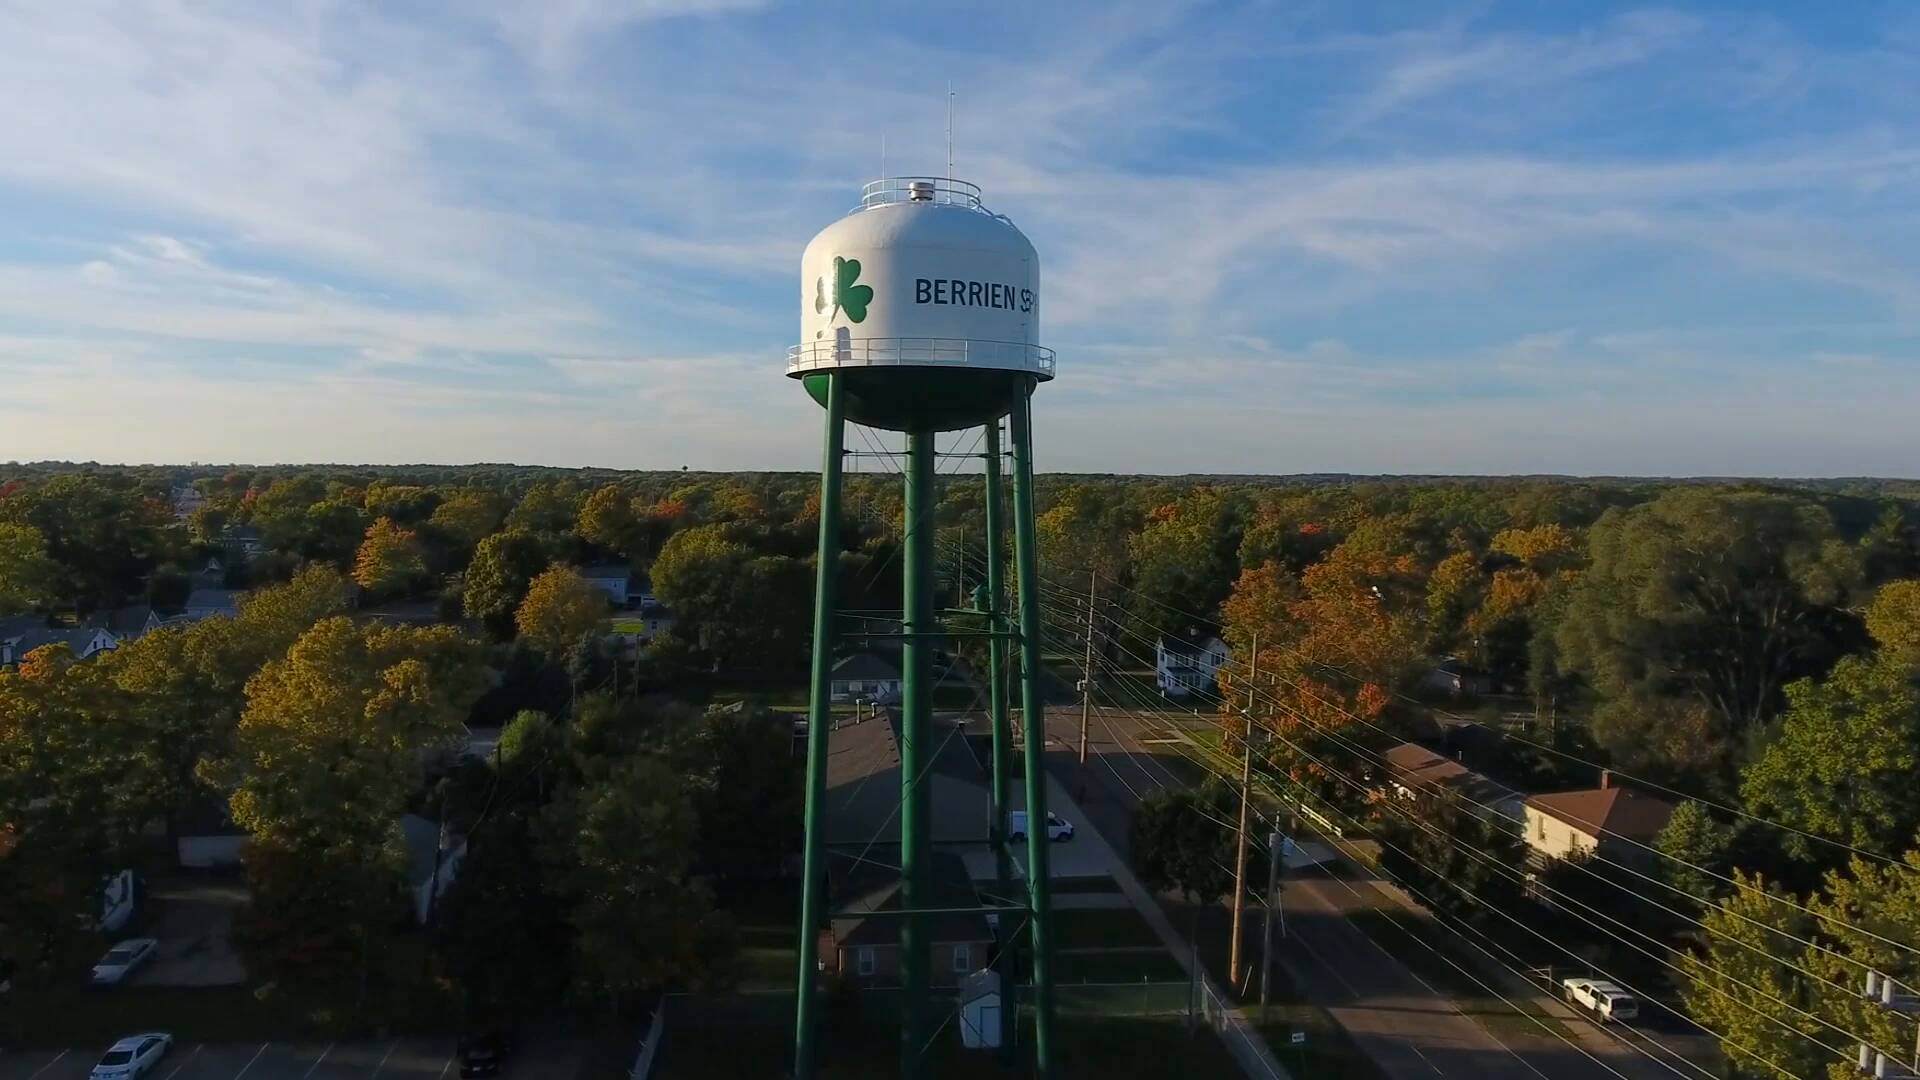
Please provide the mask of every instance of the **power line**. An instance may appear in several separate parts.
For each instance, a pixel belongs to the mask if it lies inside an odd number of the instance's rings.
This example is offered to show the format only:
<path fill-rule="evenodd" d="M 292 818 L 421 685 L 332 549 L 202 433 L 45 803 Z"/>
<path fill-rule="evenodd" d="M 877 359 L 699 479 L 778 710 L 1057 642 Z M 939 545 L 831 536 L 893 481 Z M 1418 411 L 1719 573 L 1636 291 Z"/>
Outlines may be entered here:
<path fill-rule="evenodd" d="M 1901 860 L 1757 815 L 1745 810 L 1699 795 L 1680 791 L 1628 773 L 1614 766 L 1600 764 L 1499 728 L 1488 728 L 1501 737 L 1523 743 L 1569 761 L 1598 770 L 1609 771 L 1640 786 L 1699 803 L 1754 822 L 1799 835 L 1807 839 L 1869 858 L 1913 872 L 1913 868 Z M 1113 581 L 1123 590 L 1171 613 L 1209 625 L 1220 625 L 1218 617 L 1206 617 L 1178 608 L 1118 581 Z M 1357 683 L 1368 681 L 1330 662 L 1310 657 L 1277 643 L 1272 646 L 1287 652 L 1305 662 L 1334 672 Z M 1401 691 L 1385 688 L 1394 697 L 1462 723 L 1478 723 L 1471 719 L 1419 700 Z"/>
<path fill-rule="evenodd" d="M 1781 1001 L 1777 998 L 1774 998 L 1770 995 L 1765 994 L 1765 991 L 1755 991 L 1755 992 L 1789 1008 L 1832 1029 L 1857 1040 L 1859 1039 L 1859 1036 L 1855 1033 L 1850 1032 L 1845 1029 L 1824 1020 L 1810 1013 L 1806 1013 L 1804 1010 L 1800 1010 L 1795 1006 L 1793 1006 L 1789 1003 Z M 1491 856 L 1483 856 L 1478 850 L 1471 847 L 1471 845 L 1467 845 L 1453 837 L 1448 836 L 1447 834 L 1438 832 L 1424 823 L 1417 820 L 1417 819 L 1407 818 L 1415 825 L 1426 829 L 1430 832 L 1434 832 L 1438 835 L 1445 841 L 1458 849 L 1481 858 L 1491 858 Z M 1329 766 L 1301 748 L 1296 744 L 1291 743 L 1291 741 L 1286 739 L 1282 736 L 1282 741 L 1288 742 L 1290 746 L 1293 746 L 1295 750 L 1314 760 L 1330 773 L 1329 774 L 1338 779 L 1355 787 L 1365 793 L 1365 789 L 1360 787 L 1356 781 L 1353 781 L 1338 770 L 1336 770 Z M 1581 916 L 1583 922 L 1587 922 L 1587 923 L 1617 939 L 1641 952 L 1646 952 L 1646 950 L 1641 948 L 1633 942 L 1609 931 L 1605 927 L 1600 925 L 1592 920 Z M 1741 985 L 1746 986 L 1740 980 L 1734 979 L 1711 967 L 1711 965 L 1705 965 L 1709 971 L 1712 971 L 1723 978 L 1727 978 Z M 1830 1052 L 1838 1053 L 1838 1052 L 1822 1043 L 1817 1040 L 1812 1039 L 1811 1036 L 1805 1036 L 1805 1032 L 1794 1032 L 1797 1034 L 1801 1034 L 1822 1047 Z M 1594 909 L 1587 905 L 1579 903 L 1580 902 L 1569 897 L 1564 897 L 1564 894 L 1559 894 L 1573 903 L 1578 904 L 1582 907 L 1590 911 L 1594 911 L 1596 914 L 1600 914 L 1597 909 Z M 1665 960 L 1663 957 L 1650 953 L 1648 955 L 1661 962 L 1673 966 L 1670 961 Z M 1627 889 L 1623 886 L 1619 886 L 1630 895 L 1638 897 L 1642 899 L 1648 899 L 1639 895 L 1631 890 Z M 1121 646 L 1122 649 L 1126 651 L 1137 660 L 1142 659 L 1136 654 L 1132 654 L 1130 650 L 1125 650 L 1125 646 Z M 1759 1011 L 1751 1008 L 1753 1007 L 1743 1002 L 1737 1002 L 1753 1011 L 1757 1012 Z M 1608 916 L 1602 915 L 1612 921 L 1617 921 Z M 1557 890 L 1548 889 L 1548 891 L 1557 893 Z M 1495 859 L 1495 866 L 1501 866 Z M 1402 856 L 1406 857 L 1406 852 L 1401 852 Z M 1760 1013 L 1760 1015 L 1766 1016 L 1768 1014 Z M 1458 887 L 1456 883 L 1449 882 L 1449 884 L 1454 884 Z M 1749 986 L 1748 985 L 1747 989 L 1755 989 Z M 1769 1019 L 1776 1019 L 1777 1022 L 1777 1018 L 1769 1017 Z M 1216 773 L 1216 775 L 1225 775 L 1220 773 Z M 1333 805 L 1329 803 L 1325 805 L 1331 806 Z M 1350 816 L 1343 813 L 1343 816 Z M 1651 904 L 1654 901 L 1648 900 Z M 1833 984 L 1829 983 L 1829 985 L 1836 985 L 1838 984 Z M 1790 1026 L 1788 1030 L 1793 1030 Z M 1401 816 L 1405 817 L 1406 815 L 1402 814 Z M 1523 883 L 1524 885 L 1524 879 L 1522 876 Z M 1798 941 L 1802 939 L 1794 939 Z M 1785 935 L 1790 937 L 1792 935 Z M 1864 1042 L 1866 1040 L 1859 1040 Z M 1139 635 L 1133 635 L 1138 637 Z M 1844 1057 L 1846 1055 L 1840 1055 Z M 1501 867 L 1503 869 L 1507 868 Z"/>

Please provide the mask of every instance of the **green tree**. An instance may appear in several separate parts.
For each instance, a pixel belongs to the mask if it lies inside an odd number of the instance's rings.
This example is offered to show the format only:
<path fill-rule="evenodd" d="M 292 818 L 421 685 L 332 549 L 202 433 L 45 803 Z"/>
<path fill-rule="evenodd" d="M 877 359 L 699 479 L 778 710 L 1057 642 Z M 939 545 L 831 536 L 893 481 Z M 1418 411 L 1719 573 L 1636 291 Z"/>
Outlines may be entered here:
<path fill-rule="evenodd" d="M 1806 966 L 1815 920 L 1791 904 L 1791 898 L 1770 889 L 1760 878 L 1735 870 L 1736 887 L 1703 917 L 1706 933 L 1704 953 L 1679 952 L 1677 962 L 1683 976 L 1682 997 L 1688 1014 L 1705 1028 L 1718 1034 L 1724 1054 L 1741 1076 L 1813 1076 L 1823 1072 L 1831 1057 L 1818 1043 L 1832 1043 L 1832 1035 L 1806 1014 L 1818 1007 L 1806 979 L 1795 970 Z"/>
<path fill-rule="evenodd" d="M 1652 845 L 1668 857 L 1659 862 L 1659 874 L 1668 884 L 1698 901 L 1710 901 L 1728 890 L 1722 878 L 1730 874 L 1739 837 L 1737 829 L 1716 820 L 1704 803 L 1689 799 L 1680 802 Z"/>
<path fill-rule="evenodd" d="M 607 484 L 593 491 L 583 502 L 575 531 L 582 539 L 621 556 L 632 558 L 647 554 L 643 549 L 645 537 L 643 521 L 634 504 L 634 497 L 628 489 L 619 484 Z"/>
<path fill-rule="evenodd" d="M 663 757 L 641 754 L 606 764 L 576 789 L 565 792 L 547 812 L 543 834 L 550 849 L 567 853 L 558 882 L 571 907 L 569 921 L 577 936 L 572 966 L 577 988 L 584 996 L 608 1002 L 615 1012 L 638 995 L 672 985 L 706 985 L 728 980 L 734 947 L 730 922 L 715 910 L 710 889 L 692 871 L 696 816 L 682 776 Z"/>
<path fill-rule="evenodd" d="M 1833 659 L 1840 634 L 1838 611 L 1858 573 L 1853 558 L 1823 507 L 1802 497 L 1762 492 L 1680 488 L 1632 509 L 1608 511 L 1590 531 L 1591 566 L 1574 587 L 1556 635 L 1563 662 L 1582 672 L 1603 697 L 1621 705 L 1620 717 L 1644 712 L 1651 702 L 1696 704 L 1707 712 L 1715 761 L 1727 758 L 1734 739 L 1769 722 L 1783 702 L 1782 688 L 1794 679 L 1821 672 Z M 1608 731 L 1596 718 L 1595 735 L 1608 749 L 1631 756 L 1644 731 Z"/>
<path fill-rule="evenodd" d="M 1409 807 L 1397 799 L 1378 815 L 1378 831 L 1383 847 L 1379 863 L 1390 878 L 1406 883 L 1436 910 L 1467 920 L 1487 923 L 1504 922 L 1487 909 L 1514 912 L 1523 897 L 1526 846 L 1511 822 L 1463 802 L 1449 792 L 1419 796 Z"/>
<path fill-rule="evenodd" d="M 367 529 L 367 518 L 360 508 L 345 500 L 327 499 L 313 504 L 306 509 L 301 538 L 298 543 L 300 553 L 310 559 L 344 565 L 352 558 Z"/>
<path fill-rule="evenodd" d="M 252 962 L 264 971 L 317 984 L 338 981 L 357 971 L 364 975 L 393 921 L 406 851 L 397 823 L 419 783 L 425 753 L 458 742 L 463 718 L 484 684 L 478 647 L 449 627 L 360 626 L 344 616 L 319 621 L 247 684 L 247 700 L 231 756 L 208 771 L 229 791 L 233 820 L 252 835 L 246 860 L 254 901 L 243 935 Z M 356 949 L 338 948 L 342 937 L 353 939 Z"/>
<path fill-rule="evenodd" d="M 555 659 L 565 649 L 596 628 L 607 616 L 608 604 L 606 595 L 583 578 L 572 567 L 552 567 L 542 572 L 530 582 L 526 595 L 516 612 L 515 621 L 520 638 Z"/>
<path fill-rule="evenodd" d="M 355 581 L 373 597 L 384 597 L 403 593 L 419 584 L 427 573 L 417 534 L 400 526 L 392 519 L 382 517 L 369 526 L 356 556 L 353 575 Z"/>
<path fill-rule="evenodd" d="M 1742 775 L 1741 791 L 1748 808 L 1757 815 L 1850 845 L 1893 855 L 1911 840 L 1920 824 L 1920 785 L 1914 778 L 1920 767 L 1920 694 L 1903 670 L 1864 657 L 1843 658 L 1826 680 L 1804 679 L 1786 687 L 1787 706 L 1778 735 Z M 1789 853 L 1803 860 L 1819 855 L 1801 835 L 1786 832 L 1780 840 Z"/>
<path fill-rule="evenodd" d="M 0 616 L 47 604 L 52 601 L 58 588 L 61 567 L 48 556 L 44 538 L 32 525 L 0 523 Z"/>
<path fill-rule="evenodd" d="M 533 533 L 557 535 L 570 531 L 578 519 L 582 498 L 575 484 L 563 481 L 544 481 L 534 485 L 526 491 L 507 518 L 506 523 L 509 528 L 525 529 Z"/>
<path fill-rule="evenodd" d="M 1891 663 L 1909 672 L 1920 672 L 1920 580 L 1908 579 L 1888 583 L 1879 590 L 1865 616 L 1866 625 L 1884 657 Z"/>
<path fill-rule="evenodd" d="M 482 619 L 498 637 L 511 637 L 514 615 L 520 606 L 534 577 L 548 566 L 548 553 L 534 534 L 524 529 L 508 529 L 486 537 L 479 544 L 464 576 L 464 610 L 469 617 Z"/>
<path fill-rule="evenodd" d="M 55 599 L 89 611 L 121 602 L 128 596 L 138 595 L 161 547 L 160 527 L 170 523 L 170 512 L 147 503 L 122 479 L 86 475 L 60 475 L 0 499 L 0 525 L 29 526 L 40 535 L 45 555 L 62 569 L 54 581 Z"/>
<path fill-rule="evenodd" d="M 1210 782 L 1199 791 L 1165 788 L 1142 799 L 1133 819 L 1131 837 L 1134 865 L 1141 881 L 1155 891 L 1177 891 L 1191 904 L 1212 902 L 1231 890 L 1234 836 L 1224 825 L 1236 811 L 1234 794 L 1216 782 Z"/>
<path fill-rule="evenodd" d="M 679 742 L 672 755 L 686 781 L 697 824 L 696 865 L 700 872 L 716 879 L 763 879 L 778 875 L 785 859 L 799 846 L 802 814 L 801 775 L 789 724 L 767 712 L 715 711 L 707 713 Z"/>
<path fill-rule="evenodd" d="M 427 521 L 436 510 L 441 500 L 439 492 L 424 486 L 376 482 L 367 488 L 363 504 L 368 515 L 377 518 L 388 518 L 402 525 L 417 525 Z"/>
<path fill-rule="evenodd" d="M 429 519 L 429 525 L 463 551 L 470 551 L 498 528 L 507 510 L 504 499 L 495 493 L 477 489 L 463 489 L 445 497 Z"/>

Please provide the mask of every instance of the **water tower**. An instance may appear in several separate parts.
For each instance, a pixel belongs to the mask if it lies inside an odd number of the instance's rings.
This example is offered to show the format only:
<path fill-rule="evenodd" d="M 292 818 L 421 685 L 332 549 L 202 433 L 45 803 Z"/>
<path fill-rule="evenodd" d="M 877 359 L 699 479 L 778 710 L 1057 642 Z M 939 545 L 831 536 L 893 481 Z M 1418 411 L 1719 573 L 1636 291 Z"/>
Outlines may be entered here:
<path fill-rule="evenodd" d="M 898 912 L 903 983 L 902 1076 L 914 1076 L 935 1026 L 929 1023 L 930 785 L 931 653 L 945 633 L 934 600 L 935 434 L 984 427 L 988 580 L 982 594 L 989 651 L 992 796 L 991 841 L 1007 874 L 1010 739 L 1006 698 L 1009 642 L 1018 646 L 1025 735 L 1025 805 L 1032 821 L 1045 821 L 1039 591 L 1035 545 L 1030 396 L 1054 375 L 1053 354 L 1038 343 L 1040 297 L 1037 255 L 1031 243 L 1006 217 L 989 212 L 976 185 L 945 178 L 898 177 L 867 184 L 859 207 L 818 234 L 806 248 L 801 265 L 801 342 L 789 351 L 788 371 L 825 410 L 817 589 L 813 643 L 794 1071 L 803 1080 L 815 1074 L 817 938 L 827 919 L 822 827 L 829 740 L 844 428 L 847 421 L 906 434 L 904 569 L 900 635 L 903 685 L 900 725 L 900 903 Z M 1025 844 L 1029 888 L 1019 907 L 988 907 L 1003 928 L 1025 925 L 1030 933 L 1035 1066 L 1040 1076 L 1051 1075 L 1052 1039 L 1051 931 L 1047 846 L 1042 837 Z M 1001 418 L 1008 419 L 1012 457 L 1014 546 L 1019 612 L 1010 619 L 1002 570 Z"/>

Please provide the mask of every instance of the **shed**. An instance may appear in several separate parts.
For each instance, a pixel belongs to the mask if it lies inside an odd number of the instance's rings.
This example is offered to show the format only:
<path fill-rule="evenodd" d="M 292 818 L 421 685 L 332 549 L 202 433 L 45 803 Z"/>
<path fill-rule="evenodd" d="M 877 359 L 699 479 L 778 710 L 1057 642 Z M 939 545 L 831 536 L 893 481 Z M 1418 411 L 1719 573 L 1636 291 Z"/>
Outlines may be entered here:
<path fill-rule="evenodd" d="M 997 1048 L 1002 1044 L 1003 1008 L 999 973 L 988 969 L 983 969 L 968 976 L 962 981 L 960 996 L 960 1026 L 963 1044 L 966 1048 Z"/>

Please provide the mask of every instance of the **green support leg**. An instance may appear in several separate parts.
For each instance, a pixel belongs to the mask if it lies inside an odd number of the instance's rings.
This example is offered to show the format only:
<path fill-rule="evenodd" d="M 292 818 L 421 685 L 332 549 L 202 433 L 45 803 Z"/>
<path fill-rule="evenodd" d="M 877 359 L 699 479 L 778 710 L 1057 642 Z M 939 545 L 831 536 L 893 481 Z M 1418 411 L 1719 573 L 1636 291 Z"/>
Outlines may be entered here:
<path fill-rule="evenodd" d="M 934 434 L 930 432 L 909 433 L 905 497 L 903 632 L 903 684 L 899 757 L 901 776 L 901 895 L 904 908 L 927 908 L 933 899 L 930 884 L 930 768 L 934 749 L 928 741 L 931 716 L 931 635 L 937 632 L 933 589 L 935 546 Z M 925 916 L 904 916 L 900 936 L 904 993 L 902 1001 L 902 1078 L 921 1076 L 927 1037 L 927 1003 L 930 980 L 930 944 Z"/>
<path fill-rule="evenodd" d="M 1025 748 L 1028 871 L 1031 918 L 1033 1009 L 1035 1020 L 1035 1073 L 1043 1080 L 1053 1077 L 1053 994 L 1051 967 L 1052 936 L 1044 755 L 1045 741 L 1042 694 L 1041 643 L 1042 632 L 1033 487 L 1030 392 L 1019 393 L 1010 414 L 1013 463 L 1013 492 Z"/>
<path fill-rule="evenodd" d="M 1008 718 L 1007 671 L 1007 641 L 999 635 L 1007 629 L 1004 563 L 1004 532 L 1000 420 L 996 419 L 985 427 L 985 511 L 988 608 L 988 629 L 996 635 L 989 638 L 989 712 L 991 735 L 991 763 L 992 806 L 989 836 L 996 858 L 997 881 L 1002 898 L 1010 895 L 1013 873 L 1006 839 L 1010 790 L 1008 769 L 1011 740 Z M 1012 1036 L 1017 1015 L 1016 969 L 1011 960 L 1014 920 L 1002 914 L 997 942 L 1001 950 L 996 968 L 1000 976 L 1003 1007 L 1002 1059 L 1012 1062 L 1015 1046 Z"/>
<path fill-rule="evenodd" d="M 821 481 L 815 613 L 812 642 L 811 685 L 806 764 L 801 902 L 799 921 L 793 1075 L 799 1080 L 810 1080 L 815 1075 L 816 989 L 818 938 L 826 913 L 821 809 L 825 800 L 829 732 L 832 724 L 830 675 L 833 659 L 844 427 L 844 388 L 840 377 L 829 372 Z"/>

